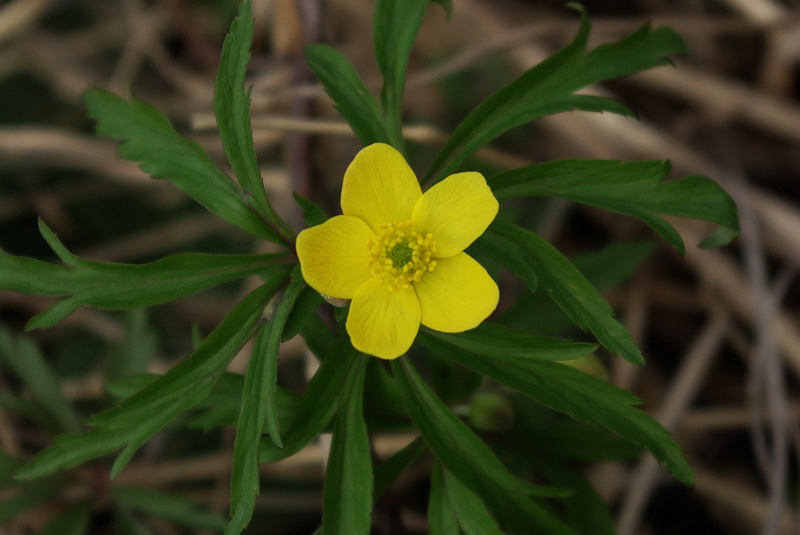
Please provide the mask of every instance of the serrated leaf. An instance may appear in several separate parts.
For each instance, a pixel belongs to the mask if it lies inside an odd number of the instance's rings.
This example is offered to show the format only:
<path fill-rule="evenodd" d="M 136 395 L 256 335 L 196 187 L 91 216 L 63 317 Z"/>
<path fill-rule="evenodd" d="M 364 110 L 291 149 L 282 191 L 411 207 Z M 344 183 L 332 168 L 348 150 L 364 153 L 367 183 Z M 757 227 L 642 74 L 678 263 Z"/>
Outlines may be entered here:
<path fill-rule="evenodd" d="M 131 96 L 129 103 L 114 94 L 91 87 L 83 93 L 83 100 L 88 109 L 90 117 L 97 121 L 97 134 L 124 140 L 118 147 L 118 154 L 124 158 L 138 163 L 141 169 L 156 178 L 165 178 L 216 215 L 251 234 L 269 241 L 279 243 L 284 239 L 249 207 L 247 192 L 225 174 L 210 158 L 198 144 L 179 135 L 162 112 Z"/>
<path fill-rule="evenodd" d="M 537 274 L 541 285 L 576 325 L 585 330 L 590 330 L 604 347 L 613 354 L 617 354 L 632 363 L 643 364 L 644 360 L 640 351 L 623 325 L 613 318 L 613 310 L 597 291 L 558 250 L 538 236 L 511 223 L 496 220 L 490 227 L 488 232 L 496 233 L 505 238 L 518 249 L 514 252 L 524 259 Z"/>
<path fill-rule="evenodd" d="M 367 89 L 350 62 L 336 50 L 325 44 L 307 45 L 304 50 L 306 61 L 333 101 L 338 111 L 351 127 L 354 133 L 364 146 L 379 142 L 389 143 L 389 139 L 383 116 L 377 101 Z"/>
<path fill-rule="evenodd" d="M 205 509 L 199 504 L 185 497 L 176 494 L 135 487 L 115 487 L 110 490 L 111 497 L 116 504 L 121 506 L 139 511 L 148 515 L 168 520 L 179 525 L 200 530 L 210 530 L 220 532 L 224 530 L 227 523 L 226 519 Z"/>
<path fill-rule="evenodd" d="M 372 489 L 373 479 L 370 446 L 363 414 L 363 392 L 366 368 L 370 358 L 360 353 L 352 364 L 347 379 L 343 386 L 343 397 L 336 419 L 323 492 L 323 512 L 322 535 L 369 535 L 371 526 L 370 515 L 372 507 Z"/>
<path fill-rule="evenodd" d="M 497 324 L 486 322 L 474 329 L 460 333 L 446 333 L 425 329 L 420 334 L 420 340 L 428 346 L 437 346 L 441 348 L 441 343 L 488 357 L 504 357 L 527 358 L 550 360 L 572 360 L 591 353 L 598 347 L 594 344 L 575 342 L 558 338 L 541 336 L 510 328 Z"/>
<path fill-rule="evenodd" d="M 454 348 L 442 355 L 472 370 L 518 390 L 545 405 L 578 420 L 603 426 L 625 438 L 646 448 L 678 479 L 690 486 L 694 484 L 694 477 L 680 447 L 660 424 L 646 413 L 636 408 L 640 401 L 635 396 L 604 381 L 560 363 L 520 358 L 489 358 Z"/>
<path fill-rule="evenodd" d="M 166 373 L 115 407 L 88 420 L 85 424 L 97 428 L 79 435 L 62 435 L 56 438 L 55 445 L 40 453 L 16 475 L 20 478 L 32 479 L 53 473 L 58 470 L 76 466 L 88 460 L 125 448 L 112 470 L 112 477 L 118 472 L 137 447 L 157 432 L 178 415 L 194 406 L 207 395 L 233 358 L 254 332 L 268 298 L 276 289 L 287 273 L 278 272 L 234 307 L 220 324 L 207 338 L 193 354 Z"/>
<path fill-rule="evenodd" d="M 80 428 L 78 418 L 71 406 L 63 396 L 59 381 L 35 345 L 26 337 L 20 336 L 15 339 L 7 329 L 0 327 L 0 361 L 13 371 L 20 380 L 29 390 L 33 397 L 57 423 L 61 431 L 77 432 Z"/>
<path fill-rule="evenodd" d="M 44 223 L 39 223 L 42 234 L 65 262 L 66 266 L 10 255 L 0 250 L 0 289 L 35 295 L 69 296 L 31 320 L 27 329 L 50 327 L 83 305 L 106 309 L 126 309 L 146 307 L 166 302 L 253 274 L 262 273 L 269 275 L 270 271 L 285 273 L 286 269 L 281 263 L 288 260 L 279 254 L 244 255 L 178 254 L 147 264 L 118 264 L 83 260 L 69 253 Z"/>
<path fill-rule="evenodd" d="M 573 6 L 581 12 L 580 28 L 575 38 L 569 45 L 524 73 L 519 78 L 491 96 L 468 115 L 456 129 L 427 174 L 426 179 L 437 181 L 452 173 L 473 153 L 510 128 L 530 122 L 543 116 L 573 110 L 583 110 L 597 112 L 606 111 L 622 115 L 634 115 L 627 106 L 609 99 L 574 93 L 586 86 L 669 63 L 664 55 L 682 53 L 687 49 L 682 38 L 671 29 L 664 27 L 653 29 L 647 25 L 621 41 L 600 46 L 584 54 L 590 28 L 589 19 L 583 8 Z"/>
<path fill-rule="evenodd" d="M 716 183 L 705 177 L 694 175 L 679 180 L 663 181 L 671 169 L 668 161 L 649 161 L 623 162 L 604 160 L 566 160 L 528 166 L 495 175 L 488 182 L 498 200 L 527 196 L 554 196 L 628 215 L 642 220 L 683 254 L 685 249 L 682 239 L 674 228 L 658 215 L 671 215 L 713 222 L 735 231 L 739 227 L 735 203 Z"/>
<path fill-rule="evenodd" d="M 246 0 L 240 4 L 238 15 L 231 24 L 230 31 L 223 44 L 214 93 L 214 109 L 224 151 L 239 182 L 249 194 L 254 208 L 271 226 L 274 230 L 286 239 L 290 239 L 291 233 L 274 210 L 266 195 L 255 152 L 250 121 L 250 92 L 244 90 L 244 86 L 253 35 L 253 23 L 250 2 Z"/>
<path fill-rule="evenodd" d="M 564 490 L 531 485 L 520 480 L 508 471 L 492 450 L 449 410 L 421 379 L 407 357 L 391 361 L 391 366 L 401 391 L 409 416 L 432 451 L 447 469 L 486 503 L 509 533 L 517 533 L 515 526 L 526 525 L 529 533 L 533 530 L 537 533 L 566 535 L 575 533 L 543 508 L 530 499 L 529 495 L 565 496 Z"/>
<path fill-rule="evenodd" d="M 259 448 L 262 431 L 265 427 L 276 447 L 282 447 L 277 404 L 277 364 L 283 327 L 299 293 L 305 283 L 301 280 L 293 280 L 285 290 L 270 319 L 262 326 L 256 341 L 245 378 L 236 432 L 231 483 L 231 516 L 237 519 L 237 524 L 243 520 L 245 524 L 249 521 L 260 487 L 258 465 Z M 230 533 L 238 533 L 235 527 L 227 531 Z"/>

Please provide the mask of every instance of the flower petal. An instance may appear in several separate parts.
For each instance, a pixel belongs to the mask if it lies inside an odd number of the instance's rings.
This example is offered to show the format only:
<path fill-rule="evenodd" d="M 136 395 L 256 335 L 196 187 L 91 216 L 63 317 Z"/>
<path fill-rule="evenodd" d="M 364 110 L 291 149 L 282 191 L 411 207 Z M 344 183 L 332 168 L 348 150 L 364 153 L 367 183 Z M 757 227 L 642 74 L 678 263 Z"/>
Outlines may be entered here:
<path fill-rule="evenodd" d="M 391 291 L 386 284 L 376 278 L 372 278 L 359 287 L 353 297 L 346 325 L 353 346 L 360 351 L 385 359 L 394 359 L 404 354 L 411 346 L 418 332 L 420 323 L 420 306 L 415 293 L 412 289 L 396 291 Z"/>
<path fill-rule="evenodd" d="M 449 257 L 461 252 L 483 233 L 496 216 L 500 206 L 482 175 L 476 172 L 466 172 L 452 175 L 430 188 L 419 200 L 414 207 L 412 219 L 416 224 L 416 230 L 422 234 L 430 232 L 436 242 L 436 257 Z"/>
<path fill-rule="evenodd" d="M 372 276 L 369 269 L 368 242 L 376 236 L 364 222 L 358 218 L 346 216 L 336 216 L 321 224 L 301 231 L 297 238 L 296 248 L 304 279 L 312 287 L 319 292 L 335 298 L 351 299 L 359 286 Z"/>
<path fill-rule="evenodd" d="M 420 303 L 422 324 L 437 331 L 448 332 L 461 332 L 476 327 L 494 311 L 498 303 L 499 293 L 497 285 L 482 266 L 465 252 L 451 257 L 438 259 L 435 270 L 426 274 L 414 286 Z"/>
<path fill-rule="evenodd" d="M 347 169 L 344 176 L 341 197 L 341 206 L 344 214 L 362 219 L 377 233 L 379 223 L 392 223 L 409 220 L 414 206 L 422 194 L 420 186 L 413 171 L 400 153 L 388 144 L 376 143 L 361 150 L 356 156 Z"/>

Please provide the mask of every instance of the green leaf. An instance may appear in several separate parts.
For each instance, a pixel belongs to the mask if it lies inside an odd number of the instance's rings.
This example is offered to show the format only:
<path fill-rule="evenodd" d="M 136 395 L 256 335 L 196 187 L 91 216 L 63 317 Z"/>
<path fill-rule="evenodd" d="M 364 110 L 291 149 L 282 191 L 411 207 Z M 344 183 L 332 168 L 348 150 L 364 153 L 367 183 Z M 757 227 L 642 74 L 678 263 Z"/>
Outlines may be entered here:
<path fill-rule="evenodd" d="M 118 505 L 139 511 L 148 515 L 168 520 L 179 525 L 199 530 L 210 530 L 220 532 L 224 530 L 227 523 L 226 519 L 217 514 L 210 512 L 196 502 L 179 495 L 142 488 L 128 487 L 114 487 L 110 492 L 112 498 Z"/>
<path fill-rule="evenodd" d="M 78 418 L 71 406 L 63 396 L 59 381 L 35 345 L 26 337 L 20 336 L 15 339 L 6 328 L 0 328 L 0 361 L 13 371 L 23 384 L 27 387 L 34 398 L 58 424 L 60 430 L 75 432 L 80 429 Z"/>
<path fill-rule="evenodd" d="M 458 348 L 489 357 L 516 357 L 551 360 L 572 360 L 591 353 L 598 347 L 594 344 L 574 342 L 557 338 L 536 335 L 487 322 L 474 329 L 460 333 L 445 333 L 427 329 L 423 330 L 420 334 L 420 340 L 430 347 L 435 348 L 441 348 L 443 342 L 446 346 Z"/>
<path fill-rule="evenodd" d="M 210 394 L 194 407 L 199 411 L 204 411 L 199 414 L 190 418 L 187 422 L 187 426 L 201 429 L 207 432 L 222 426 L 228 426 L 235 427 L 238 420 L 244 388 L 244 376 L 225 372 Z M 292 422 L 300 403 L 300 396 L 284 388 L 278 387 L 275 401 L 279 420 L 279 427 L 284 427 Z M 262 431 L 268 433 L 267 428 Z"/>
<path fill-rule="evenodd" d="M 282 445 L 278 418 L 277 395 L 277 364 L 282 332 L 287 318 L 301 289 L 305 283 L 301 280 L 294 280 L 289 284 L 275 308 L 272 317 L 262 326 L 256 341 L 245 378 L 234 446 L 234 452 L 231 482 L 231 515 L 235 522 L 228 532 L 236 533 L 249 521 L 259 489 L 258 455 L 261 435 L 265 426 L 274 444 L 281 449 Z"/>
<path fill-rule="evenodd" d="M 504 535 L 497 525 L 483 501 L 459 480 L 448 472 L 444 470 L 444 482 L 449 499 L 464 535 Z"/>
<path fill-rule="evenodd" d="M 351 127 L 361 143 L 365 146 L 378 142 L 389 142 L 384 119 L 377 101 L 367 89 L 350 62 L 336 50 L 326 44 L 313 44 L 305 47 L 304 52 L 307 63 L 334 102 L 336 108 Z"/>
<path fill-rule="evenodd" d="M 240 4 L 238 15 L 231 24 L 230 31 L 223 44 L 214 94 L 214 108 L 223 148 L 239 182 L 250 195 L 253 207 L 261 217 L 265 219 L 275 231 L 283 236 L 287 241 L 291 239 L 291 233 L 274 210 L 266 195 L 255 152 L 250 121 L 250 91 L 244 92 L 244 86 L 253 35 L 253 23 L 250 2 L 246 0 Z"/>
<path fill-rule="evenodd" d="M 294 307 L 291 311 L 285 325 L 282 336 L 282 341 L 287 341 L 301 332 L 314 314 L 319 305 L 324 301 L 321 295 L 311 287 L 306 285 L 302 289 L 298 297 Z"/>
<path fill-rule="evenodd" d="M 433 164 L 425 180 L 437 181 L 452 173 L 473 153 L 509 129 L 535 120 L 543 116 L 573 110 L 608 112 L 631 116 L 633 112 L 627 106 L 609 99 L 573 93 L 586 86 L 669 63 L 665 55 L 686 52 L 685 43 L 677 33 L 666 27 L 652 29 L 648 24 L 622 41 L 599 46 L 586 55 L 585 50 L 590 28 L 589 18 L 582 7 L 572 4 L 581 14 L 581 23 L 577 36 L 568 46 L 530 69 L 509 85 L 495 93 L 469 114 L 457 128 Z"/>
<path fill-rule="evenodd" d="M 40 221 L 40 230 L 50 245 L 67 265 L 63 266 L 24 257 L 12 256 L 0 250 L 0 289 L 35 295 L 69 296 L 30 321 L 28 329 L 50 327 L 80 307 L 89 306 L 106 309 L 125 309 L 145 307 L 166 302 L 210 288 L 217 285 L 253 274 L 262 273 L 269 277 L 276 273 L 285 273 L 286 267 L 280 263 L 288 261 L 287 257 L 278 254 L 240 255 L 178 254 L 145 265 L 117 264 L 84 260 L 69 253 L 52 232 Z"/>
<path fill-rule="evenodd" d="M 337 340 L 335 347 L 329 349 L 319 368 L 309 383 L 307 390 L 298 408 L 296 416 L 283 437 L 283 448 L 278 448 L 270 441 L 262 441 L 260 461 L 264 463 L 277 461 L 295 454 L 317 437 L 329 424 L 340 405 L 343 385 L 352 366 L 359 354 L 351 345 L 345 334 Z"/>
<path fill-rule="evenodd" d="M 266 302 L 285 277 L 285 273 L 278 272 L 238 304 L 193 354 L 165 374 L 113 408 L 90 419 L 86 424 L 97 428 L 80 435 L 62 435 L 56 438 L 55 445 L 37 455 L 35 459 L 18 473 L 18 477 L 25 479 L 41 477 L 62 469 L 76 466 L 88 460 L 125 448 L 111 469 L 113 478 L 141 445 L 178 415 L 192 407 L 207 396 L 232 359 L 255 331 Z"/>
<path fill-rule="evenodd" d="M 567 160 L 527 166 L 493 176 L 488 182 L 498 200 L 527 196 L 554 196 L 632 216 L 642 220 L 683 254 L 685 249 L 682 239 L 674 228 L 658 215 L 670 215 L 714 222 L 736 231 L 739 227 L 736 206 L 732 198 L 714 182 L 703 176 L 691 176 L 679 180 L 663 181 L 671 169 L 668 161 L 623 162 L 603 160 Z"/>
<path fill-rule="evenodd" d="M 83 93 L 83 99 L 91 117 L 97 121 L 97 134 L 105 136 L 124 139 L 117 150 L 123 158 L 139 163 L 141 169 L 156 178 L 168 179 L 181 190 L 221 218 L 255 236 L 277 243 L 283 238 L 250 208 L 248 193 L 225 174 L 210 158 L 197 143 L 179 135 L 163 113 L 131 96 L 129 103 L 117 96 L 102 90 L 91 88 Z"/>
<path fill-rule="evenodd" d="M 442 355 L 472 370 L 518 390 L 552 409 L 566 414 L 577 420 L 604 426 L 617 434 L 648 449 L 676 478 L 690 486 L 694 484 L 694 477 L 680 447 L 660 424 L 646 413 L 636 408 L 640 401 L 635 396 L 604 381 L 560 363 L 514 357 L 504 358 L 489 358 L 465 351 L 451 350 Z"/>
<path fill-rule="evenodd" d="M 565 496 L 564 490 L 538 486 L 523 482 L 510 473 L 489 447 L 483 442 L 441 402 L 419 376 L 407 357 L 391 361 L 392 370 L 397 380 L 409 415 L 425 441 L 443 465 L 486 503 L 509 533 L 514 533 L 571 534 L 575 533 L 543 508 L 531 500 L 528 496 Z M 527 525 L 527 532 L 516 531 L 516 526 Z"/>
<path fill-rule="evenodd" d="M 600 292 L 617 286 L 628 280 L 655 249 L 655 243 L 647 241 L 639 242 L 622 242 L 610 243 L 601 249 L 580 254 L 569 259 L 580 272 Z M 543 334 L 554 334 L 570 332 L 575 325 L 544 290 L 543 292 L 523 294 L 502 313 L 499 319 L 504 324 L 527 331 Z M 511 245 L 510 250 L 515 250 Z"/>
<path fill-rule="evenodd" d="M 585 330 L 590 330 L 607 350 L 622 357 L 632 363 L 643 364 L 644 360 L 640 351 L 623 325 L 613 318 L 613 310 L 597 291 L 558 250 L 538 236 L 511 223 L 495 221 L 490 227 L 488 232 L 495 233 L 505 238 L 516 248 L 515 253 L 527 262 L 536 273 L 541 285 L 576 325 Z"/>
<path fill-rule="evenodd" d="M 473 244 L 470 248 L 477 248 L 499 264 L 518 276 L 526 285 L 531 292 L 535 292 L 538 286 L 538 281 L 535 270 L 531 268 L 530 263 L 519 257 L 515 252 L 515 248 L 512 242 L 494 233 L 483 233 Z"/>
<path fill-rule="evenodd" d="M 334 427 L 323 494 L 323 514 L 322 535 L 368 535 L 370 531 L 370 514 L 372 506 L 372 489 L 373 479 L 370 447 L 363 412 L 363 391 L 366 368 L 370 358 L 360 353 L 352 364 L 347 379 L 343 386 L 343 397 Z"/>
<path fill-rule="evenodd" d="M 328 217 L 324 210 L 318 205 L 312 201 L 303 197 L 299 193 L 293 192 L 293 197 L 296 202 L 301 208 L 304 220 L 307 226 L 311 227 L 321 224 L 326 221 Z"/>
<path fill-rule="evenodd" d="M 404 146 L 402 130 L 403 97 L 406 73 L 412 48 L 430 0 L 377 0 L 373 18 L 373 35 L 376 59 L 383 78 L 381 99 L 386 117 L 386 129 L 388 133 L 390 144 L 403 153 Z"/>
<path fill-rule="evenodd" d="M 432 470 L 430 492 L 428 506 L 428 517 L 429 531 L 430 535 L 461 535 L 461 531 L 456 516 L 455 507 L 447 490 L 444 479 L 444 469 L 439 462 L 435 462 Z"/>

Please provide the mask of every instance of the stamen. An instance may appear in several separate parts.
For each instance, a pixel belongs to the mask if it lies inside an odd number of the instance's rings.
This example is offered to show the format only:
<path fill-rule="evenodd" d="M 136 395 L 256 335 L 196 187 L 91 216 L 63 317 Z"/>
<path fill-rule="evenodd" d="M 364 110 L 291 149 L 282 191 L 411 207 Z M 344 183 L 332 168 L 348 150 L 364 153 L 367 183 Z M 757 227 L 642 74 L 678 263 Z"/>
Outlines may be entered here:
<path fill-rule="evenodd" d="M 413 230 L 414 223 L 410 221 L 404 222 L 380 224 L 377 240 L 370 240 L 367 245 L 369 252 L 369 263 L 372 274 L 386 282 L 390 290 L 395 291 L 410 289 L 413 282 L 419 282 L 426 272 L 434 271 L 437 262 L 431 258 L 437 249 L 431 234 L 422 235 Z"/>

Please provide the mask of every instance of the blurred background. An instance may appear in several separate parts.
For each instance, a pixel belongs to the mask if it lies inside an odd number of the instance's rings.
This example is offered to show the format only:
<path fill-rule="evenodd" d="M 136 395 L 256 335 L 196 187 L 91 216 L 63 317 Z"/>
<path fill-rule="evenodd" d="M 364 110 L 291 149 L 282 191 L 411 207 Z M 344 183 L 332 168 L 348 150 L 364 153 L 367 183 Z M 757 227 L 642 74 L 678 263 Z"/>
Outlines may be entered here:
<path fill-rule="evenodd" d="M 585 472 L 612 509 L 620 534 L 799 534 L 800 372 L 800 67 L 800 3 L 795 0 L 585 0 L 594 25 L 589 47 L 625 36 L 646 22 L 671 26 L 685 37 L 691 53 L 666 66 L 590 89 L 626 101 L 640 116 L 639 122 L 610 115 L 570 113 L 544 119 L 504 135 L 474 159 L 474 167 L 487 173 L 528 163 L 571 158 L 671 159 L 674 178 L 701 173 L 719 182 L 738 202 L 743 232 L 731 246 L 706 252 L 695 246 L 711 229 L 698 221 L 671 220 L 688 244 L 683 258 L 635 219 L 557 201 L 512 207 L 569 257 L 591 258 L 604 293 L 645 353 L 647 367 L 630 367 L 617 358 L 606 361 L 608 380 L 641 396 L 646 409 L 677 435 L 697 473 L 697 488 L 685 489 L 649 461 L 589 464 Z M 54 257 L 38 233 L 37 218 L 46 222 L 73 252 L 87 259 L 141 263 L 180 251 L 243 253 L 270 250 L 200 208 L 165 181 L 153 179 L 115 156 L 115 141 L 95 137 L 79 97 L 88 86 L 132 94 L 165 112 L 181 132 L 200 143 L 222 165 L 224 160 L 212 112 L 213 83 L 222 41 L 239 3 L 234 0 L 15 0 L 0 2 L 0 247 L 10 253 L 50 260 Z M 34 352 L 48 365 L 78 419 L 110 406 L 107 382 L 141 371 L 162 371 L 191 350 L 194 335 L 208 333 L 255 281 L 244 281 L 142 312 L 120 313 L 81 309 L 55 328 L 20 335 L 26 322 L 53 301 L 0 291 L 0 535 L 38 533 L 76 502 L 87 502 L 87 533 L 129 533 L 110 520 L 113 508 L 131 504 L 131 526 L 145 526 L 153 533 L 203 533 L 203 522 L 175 523 L 134 495 L 110 500 L 114 488 L 133 485 L 159 492 L 172 490 L 222 515 L 226 513 L 232 437 L 230 430 L 168 432 L 150 443 L 114 483 L 107 480 L 107 462 L 90 463 L 39 487 L 14 483 L 9 475 L 19 462 L 51 443 L 64 424 L 49 417 L 13 357 Z M 344 52 L 376 93 L 380 82 L 372 53 L 371 0 L 252 0 L 257 27 L 250 76 L 255 140 L 267 189 L 280 211 L 298 230 L 302 224 L 290 198 L 294 189 L 336 212 L 341 175 L 359 146 L 303 63 L 302 46 L 324 41 Z M 412 57 L 406 104 L 411 164 L 421 173 L 456 123 L 487 96 L 570 41 L 577 29 L 577 16 L 557 0 L 455 0 L 451 21 L 436 4 L 429 11 Z M 251 533 L 312 534 L 320 517 L 325 443 L 267 468 Z M 376 533 L 425 533 L 424 466 L 402 479 L 375 515 Z M 310 370 L 300 340 L 285 346 L 280 367 L 284 383 L 299 390 Z M 384 456 L 406 442 L 391 436 L 374 438 L 378 453 Z M 247 355 L 234 361 L 233 371 L 244 371 Z"/>

